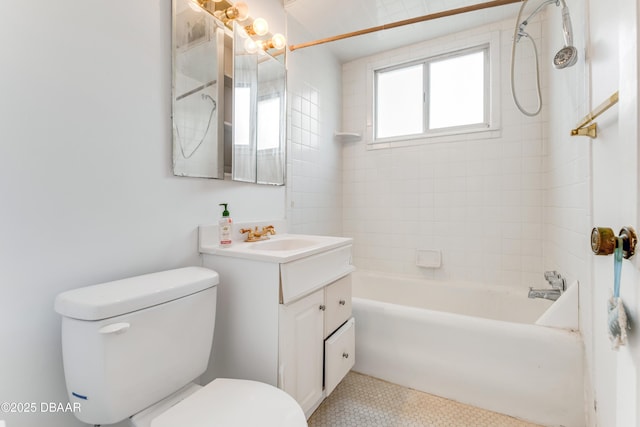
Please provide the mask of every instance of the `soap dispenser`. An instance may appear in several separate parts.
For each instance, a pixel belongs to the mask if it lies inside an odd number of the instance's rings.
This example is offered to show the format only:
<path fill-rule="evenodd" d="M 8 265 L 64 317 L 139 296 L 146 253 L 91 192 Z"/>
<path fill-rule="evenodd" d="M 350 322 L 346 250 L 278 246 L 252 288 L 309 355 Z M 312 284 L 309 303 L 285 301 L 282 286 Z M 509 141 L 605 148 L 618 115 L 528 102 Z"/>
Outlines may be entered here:
<path fill-rule="evenodd" d="M 227 208 L 228 203 L 221 203 L 220 206 L 225 206 L 221 217 L 218 223 L 219 243 L 220 247 L 228 247 L 232 245 L 232 219 Z"/>

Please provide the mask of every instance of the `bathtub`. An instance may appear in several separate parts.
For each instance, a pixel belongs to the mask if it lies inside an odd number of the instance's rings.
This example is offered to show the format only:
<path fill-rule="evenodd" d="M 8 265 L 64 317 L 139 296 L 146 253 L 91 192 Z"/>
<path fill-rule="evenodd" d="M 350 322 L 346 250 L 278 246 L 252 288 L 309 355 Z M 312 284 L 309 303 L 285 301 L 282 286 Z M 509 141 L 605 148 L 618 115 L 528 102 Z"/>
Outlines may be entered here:
<path fill-rule="evenodd" d="M 526 290 L 510 291 L 507 287 L 460 283 L 454 283 L 389 276 L 371 272 L 355 271 L 353 275 L 353 311 L 357 326 L 355 371 L 411 388 L 547 426 L 584 427 L 583 394 L 583 354 L 581 336 L 575 331 L 534 324 L 545 312 L 563 310 L 561 305 L 578 300 L 564 295 L 556 302 L 528 299 Z"/>

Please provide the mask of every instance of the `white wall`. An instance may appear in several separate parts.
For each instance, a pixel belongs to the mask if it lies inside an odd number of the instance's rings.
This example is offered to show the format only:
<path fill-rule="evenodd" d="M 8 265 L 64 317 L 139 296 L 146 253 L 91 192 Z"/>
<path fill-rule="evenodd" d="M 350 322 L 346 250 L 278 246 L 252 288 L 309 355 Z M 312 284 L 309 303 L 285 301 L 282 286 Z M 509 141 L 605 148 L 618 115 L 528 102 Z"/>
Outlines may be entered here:
<path fill-rule="evenodd" d="M 528 118 L 518 112 L 511 98 L 509 71 L 514 20 L 508 20 L 347 63 L 343 67 L 343 119 L 346 130 L 363 131 L 367 125 L 366 82 L 367 65 L 386 58 L 402 62 L 439 53 L 458 40 L 472 40 L 493 31 L 500 32 L 500 95 L 502 127 L 501 136 L 491 139 L 474 140 L 464 137 L 459 141 L 423 144 L 415 147 L 367 150 L 364 141 L 346 144 L 344 150 L 344 234 L 354 238 L 354 260 L 358 267 L 394 273 L 424 276 L 439 279 L 457 279 L 514 286 L 537 286 L 543 284 L 543 117 Z M 535 108 L 532 83 L 535 79 L 532 46 L 525 39 L 518 47 L 519 62 L 517 68 L 519 95 L 522 102 L 530 110 Z M 439 269 L 422 270 L 415 266 L 415 251 L 418 247 L 442 251 L 443 266 Z M 536 18 L 527 29 L 541 47 L 540 23 Z M 546 87 L 548 67 L 542 67 L 543 86 Z"/>
<path fill-rule="evenodd" d="M 638 258 L 623 262 L 621 294 L 632 323 L 628 345 L 617 352 L 612 350 L 608 335 L 607 301 L 613 286 L 613 258 L 595 256 L 589 252 L 589 232 L 592 226 L 610 227 L 617 233 L 623 225 L 638 228 L 638 83 L 637 47 L 638 5 L 634 0 L 617 2 L 587 2 L 569 1 L 576 37 L 576 44 L 582 57 L 573 71 L 552 73 L 550 79 L 550 115 L 546 145 L 548 156 L 545 163 L 547 190 L 545 198 L 545 267 L 556 269 L 580 281 L 580 323 L 584 340 L 587 371 L 585 397 L 588 426 L 639 426 L 640 422 L 638 389 L 640 350 L 637 328 L 640 307 Z M 568 137 L 566 130 L 619 89 L 621 102 L 597 119 L 598 137 L 592 140 L 585 137 Z M 549 33 L 560 27 L 560 18 L 558 13 L 549 20 Z M 548 48 L 557 50 L 563 41 L 557 36 L 550 39 Z"/>
<path fill-rule="evenodd" d="M 55 2 L 0 2 L 0 28 L 2 67 L 0 82 L 0 156 L 3 166 L 0 170 L 0 314 L 0 401 L 29 402 L 67 402 L 60 350 L 60 318 L 53 310 L 54 296 L 64 290 L 138 274 L 201 263 L 197 251 L 197 224 L 214 222 L 220 215 L 219 202 L 229 202 L 232 215 L 238 220 L 285 217 L 285 188 L 258 186 L 210 180 L 173 177 L 171 170 L 171 113 L 170 0 L 149 0 L 134 2 L 90 2 L 78 0 L 63 0 Z M 80 425 L 70 413 L 0 414 L 9 427 L 30 427 L 37 425 L 64 427 Z M 280 2 L 274 0 L 270 3 L 282 14 Z"/>
<path fill-rule="evenodd" d="M 638 206 L 638 44 L 638 5 L 635 0 L 606 3 L 589 1 L 589 37 L 588 53 L 590 60 L 590 107 L 594 108 L 616 91 L 620 91 L 620 103 L 597 119 L 599 137 L 591 142 L 592 158 L 592 195 L 593 225 L 612 228 L 616 233 L 625 225 L 639 229 Z M 640 283 L 639 262 L 637 254 L 631 261 L 623 261 L 621 285 L 621 295 L 631 321 L 632 329 L 629 333 L 629 345 L 615 352 L 610 349 L 606 303 L 613 285 L 612 257 L 590 257 L 593 274 L 592 287 L 589 291 L 590 306 L 585 307 L 585 317 L 590 323 L 584 326 L 590 374 L 594 389 L 593 400 L 589 402 L 591 425 L 604 426 L 640 426 L 639 379 L 640 342 L 638 335 L 640 300 L 637 287 Z"/>

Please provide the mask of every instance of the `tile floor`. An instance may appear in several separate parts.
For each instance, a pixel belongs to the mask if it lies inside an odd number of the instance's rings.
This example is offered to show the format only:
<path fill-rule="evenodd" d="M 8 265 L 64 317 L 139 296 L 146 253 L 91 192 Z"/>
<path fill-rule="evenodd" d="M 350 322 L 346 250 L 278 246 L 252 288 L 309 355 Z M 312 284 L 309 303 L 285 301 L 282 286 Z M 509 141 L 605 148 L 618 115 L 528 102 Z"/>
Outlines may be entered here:
<path fill-rule="evenodd" d="M 309 420 L 309 427 L 543 427 L 504 415 L 477 408 L 393 384 L 368 376 L 351 372 L 313 414 Z"/>

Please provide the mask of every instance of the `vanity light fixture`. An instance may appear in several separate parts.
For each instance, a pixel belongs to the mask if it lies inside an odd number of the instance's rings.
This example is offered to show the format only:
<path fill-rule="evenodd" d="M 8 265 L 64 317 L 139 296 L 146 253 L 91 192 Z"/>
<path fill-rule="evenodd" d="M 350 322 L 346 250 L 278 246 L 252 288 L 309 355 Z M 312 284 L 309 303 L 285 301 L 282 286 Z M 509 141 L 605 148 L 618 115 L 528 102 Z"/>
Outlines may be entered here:
<path fill-rule="evenodd" d="M 251 38 L 249 37 L 245 39 L 244 46 L 245 51 L 250 54 L 256 53 L 260 48 L 256 42 Z"/>
<path fill-rule="evenodd" d="M 266 20 L 262 18 L 256 18 L 251 25 L 245 26 L 244 28 L 246 32 L 249 36 L 262 36 L 268 33 L 269 29 L 268 24 Z"/>
<path fill-rule="evenodd" d="M 234 20 L 239 21 L 243 21 L 248 18 L 248 7 L 246 3 L 242 2 L 237 2 L 236 4 L 225 9 L 215 12 L 215 16 L 219 19 L 226 24 L 230 21 Z"/>
<path fill-rule="evenodd" d="M 203 9 L 206 9 L 206 4 L 211 1 L 211 2 L 218 3 L 224 0 L 192 0 L 189 2 L 189 6 L 194 10 L 199 12 Z"/>
<path fill-rule="evenodd" d="M 275 49 L 279 50 L 283 49 L 286 45 L 286 40 L 285 36 L 279 33 L 275 33 L 270 39 L 257 41 L 256 43 L 262 50 Z"/>

